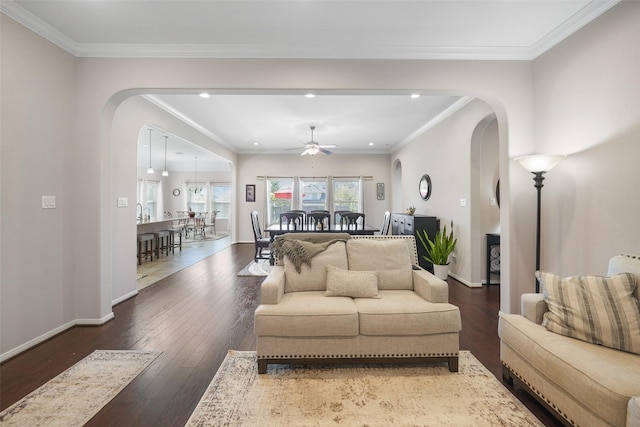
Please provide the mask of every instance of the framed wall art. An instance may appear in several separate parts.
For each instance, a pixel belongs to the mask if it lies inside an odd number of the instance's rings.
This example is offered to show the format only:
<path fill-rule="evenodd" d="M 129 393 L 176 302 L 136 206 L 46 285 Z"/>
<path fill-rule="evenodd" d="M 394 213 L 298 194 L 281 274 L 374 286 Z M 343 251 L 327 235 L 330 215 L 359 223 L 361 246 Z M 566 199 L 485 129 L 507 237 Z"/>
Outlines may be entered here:
<path fill-rule="evenodd" d="M 255 202 L 255 185 L 253 184 L 250 184 L 246 185 L 246 202 Z"/>
<path fill-rule="evenodd" d="M 385 198 L 385 184 L 383 183 L 377 183 L 377 200 L 384 200 Z"/>

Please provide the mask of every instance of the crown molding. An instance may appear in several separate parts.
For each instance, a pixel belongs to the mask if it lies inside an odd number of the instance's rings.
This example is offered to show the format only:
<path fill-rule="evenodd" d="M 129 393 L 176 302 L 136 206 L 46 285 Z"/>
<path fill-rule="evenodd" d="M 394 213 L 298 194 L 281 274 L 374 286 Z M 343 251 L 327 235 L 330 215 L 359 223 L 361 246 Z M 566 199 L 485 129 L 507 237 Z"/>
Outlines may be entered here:
<path fill-rule="evenodd" d="M 427 131 L 454 114 L 476 98 L 468 96 L 463 96 L 450 106 L 434 117 L 428 122 L 410 134 L 397 144 L 391 148 L 391 151 L 395 151 L 412 141 L 416 139 Z"/>
<path fill-rule="evenodd" d="M 429 47 L 389 46 L 316 46 L 311 48 L 306 46 L 245 44 L 241 45 L 183 44 L 80 44 L 76 51 L 76 56 L 83 57 L 128 58 L 197 58 L 232 59 L 360 59 L 405 60 L 531 60 L 533 53 L 530 47 Z"/>
<path fill-rule="evenodd" d="M 240 58 L 257 59 L 336 59 L 439 60 L 533 60 L 620 2 L 622 0 L 595 0 L 591 2 L 533 46 L 474 47 L 410 46 L 304 46 L 247 44 L 239 45 L 193 44 L 120 44 L 98 43 L 78 43 L 24 9 L 12 0 L 1 0 L 0 11 L 76 57 L 129 58 L 191 58 L 236 59 Z"/>
<path fill-rule="evenodd" d="M 12 0 L 2 0 L 0 3 L 0 11 L 42 37 L 75 56 L 78 57 L 78 44 L 74 41 L 39 18 L 27 11 Z"/>
<path fill-rule="evenodd" d="M 590 3 L 569 19 L 544 37 L 532 47 L 532 59 L 534 59 L 547 51 L 580 29 L 585 26 L 620 2 L 622 0 L 597 0 Z"/>
<path fill-rule="evenodd" d="M 228 144 L 220 137 L 203 126 L 193 120 L 189 117 L 163 101 L 154 95 L 147 94 L 141 96 L 151 103 L 167 112 L 204 135 L 230 150 L 235 151 L 235 148 Z"/>

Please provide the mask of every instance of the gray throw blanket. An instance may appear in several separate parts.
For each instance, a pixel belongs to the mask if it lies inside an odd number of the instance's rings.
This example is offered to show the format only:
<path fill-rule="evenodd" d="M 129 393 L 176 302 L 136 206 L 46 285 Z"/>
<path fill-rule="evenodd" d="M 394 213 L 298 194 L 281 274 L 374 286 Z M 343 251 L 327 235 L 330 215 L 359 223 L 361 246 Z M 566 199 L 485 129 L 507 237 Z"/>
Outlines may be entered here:
<path fill-rule="evenodd" d="M 345 242 L 352 237 L 347 233 L 288 233 L 277 237 L 273 243 L 273 248 L 279 259 L 286 255 L 300 274 L 302 265 L 307 264 L 310 268 L 312 258 L 324 251 L 332 244 L 339 242 Z"/>

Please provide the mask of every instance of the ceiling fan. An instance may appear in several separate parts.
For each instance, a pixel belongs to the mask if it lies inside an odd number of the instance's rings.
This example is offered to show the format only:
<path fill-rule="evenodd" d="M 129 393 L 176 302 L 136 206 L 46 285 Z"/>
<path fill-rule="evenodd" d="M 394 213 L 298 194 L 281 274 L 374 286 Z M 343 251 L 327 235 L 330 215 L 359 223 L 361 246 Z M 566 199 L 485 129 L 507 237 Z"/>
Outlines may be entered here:
<path fill-rule="evenodd" d="M 334 145 L 321 145 L 317 142 L 313 140 L 313 133 L 315 129 L 315 126 L 310 126 L 311 132 L 311 140 L 304 144 L 305 150 L 301 154 L 302 156 L 307 155 L 314 155 L 319 152 L 330 155 L 333 153 L 325 148 L 334 148 L 338 146 Z"/>

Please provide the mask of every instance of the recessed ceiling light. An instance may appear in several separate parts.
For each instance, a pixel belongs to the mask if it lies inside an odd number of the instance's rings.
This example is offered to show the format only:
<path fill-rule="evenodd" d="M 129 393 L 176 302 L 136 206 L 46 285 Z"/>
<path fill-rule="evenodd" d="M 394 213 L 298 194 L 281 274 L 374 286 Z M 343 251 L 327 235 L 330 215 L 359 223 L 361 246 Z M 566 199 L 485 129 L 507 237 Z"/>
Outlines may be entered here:
<path fill-rule="evenodd" d="M 370 146 L 374 146 L 375 145 L 374 142 L 369 142 L 368 145 Z"/>
<path fill-rule="evenodd" d="M 416 93 L 412 93 L 414 94 L 411 94 L 411 98 L 414 99 L 416 99 L 420 97 L 420 94 Z"/>
<path fill-rule="evenodd" d="M 211 96 L 210 94 L 206 92 L 203 92 L 199 94 L 200 97 L 206 99 L 210 98 Z"/>
<path fill-rule="evenodd" d="M 258 146 L 260 144 L 258 142 L 254 142 L 253 144 L 254 146 Z"/>
<path fill-rule="evenodd" d="M 304 95 L 306 98 L 310 99 L 315 98 L 316 95 L 312 93 L 308 93 Z"/>

